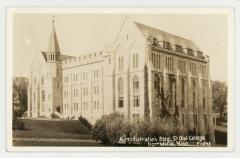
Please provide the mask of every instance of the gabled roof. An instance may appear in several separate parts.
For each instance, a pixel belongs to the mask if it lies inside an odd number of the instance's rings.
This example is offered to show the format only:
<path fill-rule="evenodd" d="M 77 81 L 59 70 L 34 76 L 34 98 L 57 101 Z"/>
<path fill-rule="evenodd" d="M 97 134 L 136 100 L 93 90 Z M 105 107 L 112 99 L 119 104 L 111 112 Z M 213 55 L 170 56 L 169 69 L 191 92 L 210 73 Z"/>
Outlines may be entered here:
<path fill-rule="evenodd" d="M 54 25 L 54 21 L 53 19 L 53 23 L 52 30 L 50 36 L 48 47 L 47 52 L 60 53 L 60 49 L 56 33 Z"/>
<path fill-rule="evenodd" d="M 193 48 L 197 51 L 199 51 L 199 49 L 194 44 L 192 41 L 176 35 L 160 30 L 159 29 L 148 26 L 135 21 L 136 22 L 134 22 L 139 29 L 142 33 L 145 38 L 149 37 L 147 36 L 151 36 L 155 37 L 159 35 L 163 36 L 161 37 L 168 39 L 165 41 L 171 42 L 167 40 L 172 40 L 176 43 L 171 43 L 173 44 L 177 44 L 181 45 L 183 43 L 189 48 Z"/>

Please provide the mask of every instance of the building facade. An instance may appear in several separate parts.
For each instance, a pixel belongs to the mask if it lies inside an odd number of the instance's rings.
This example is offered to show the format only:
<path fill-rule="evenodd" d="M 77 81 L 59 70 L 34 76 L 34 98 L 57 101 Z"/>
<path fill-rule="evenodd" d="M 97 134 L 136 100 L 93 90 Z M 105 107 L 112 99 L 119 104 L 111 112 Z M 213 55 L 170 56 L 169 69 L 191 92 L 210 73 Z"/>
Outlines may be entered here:
<path fill-rule="evenodd" d="M 212 111 L 212 95 L 209 68 L 209 57 L 204 55 L 194 44 L 192 41 L 186 39 L 133 21 L 128 16 L 124 21 L 123 25 L 112 46 L 101 50 L 76 57 L 63 55 L 60 50 L 54 24 L 50 38 L 48 50 L 37 52 L 30 70 L 30 81 L 28 93 L 28 117 L 50 117 L 53 112 L 57 112 L 67 119 L 77 119 L 80 115 L 93 123 L 103 115 L 113 113 L 120 113 L 133 122 L 138 122 L 142 120 L 154 120 L 160 117 L 163 106 L 171 115 L 176 114 L 177 117 L 187 129 L 194 129 L 201 134 L 208 134 L 213 141 L 214 137 Z"/>

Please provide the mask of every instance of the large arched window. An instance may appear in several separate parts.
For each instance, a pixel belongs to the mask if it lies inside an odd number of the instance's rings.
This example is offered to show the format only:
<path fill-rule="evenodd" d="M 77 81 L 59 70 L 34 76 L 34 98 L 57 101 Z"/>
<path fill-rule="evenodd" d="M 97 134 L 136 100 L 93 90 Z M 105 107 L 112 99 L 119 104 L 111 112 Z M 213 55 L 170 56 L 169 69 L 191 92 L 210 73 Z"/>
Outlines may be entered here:
<path fill-rule="evenodd" d="M 118 107 L 121 108 L 124 106 L 124 102 L 123 91 L 123 87 L 124 89 L 123 84 L 123 80 L 124 79 L 120 78 L 118 80 Z"/>

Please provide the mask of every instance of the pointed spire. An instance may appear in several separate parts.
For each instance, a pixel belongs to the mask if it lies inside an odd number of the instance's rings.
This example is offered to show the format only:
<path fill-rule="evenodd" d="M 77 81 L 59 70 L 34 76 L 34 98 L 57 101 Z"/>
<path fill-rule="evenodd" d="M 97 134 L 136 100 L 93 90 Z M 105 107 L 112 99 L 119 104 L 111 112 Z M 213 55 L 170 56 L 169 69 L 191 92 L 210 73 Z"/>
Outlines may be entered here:
<path fill-rule="evenodd" d="M 50 36 L 48 47 L 48 50 L 46 51 L 53 53 L 60 53 L 60 50 L 58 41 L 56 33 L 54 24 L 55 22 L 55 16 L 53 16 L 52 19 L 52 30 Z"/>

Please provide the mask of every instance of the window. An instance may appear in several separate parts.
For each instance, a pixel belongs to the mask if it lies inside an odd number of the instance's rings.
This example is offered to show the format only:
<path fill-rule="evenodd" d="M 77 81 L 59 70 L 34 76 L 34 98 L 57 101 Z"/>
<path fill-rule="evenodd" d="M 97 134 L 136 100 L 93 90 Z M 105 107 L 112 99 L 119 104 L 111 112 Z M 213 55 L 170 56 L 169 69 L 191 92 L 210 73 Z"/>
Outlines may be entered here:
<path fill-rule="evenodd" d="M 182 53 L 183 51 L 183 50 L 182 46 L 178 45 L 175 45 L 175 49 L 177 53 L 178 52 Z"/>
<path fill-rule="evenodd" d="M 133 68 L 138 68 L 138 53 L 134 54 L 133 55 Z"/>
<path fill-rule="evenodd" d="M 118 91 L 121 92 L 123 91 L 123 80 L 124 79 L 120 78 L 118 80 Z"/>
<path fill-rule="evenodd" d="M 178 66 L 181 73 L 185 73 L 186 71 L 186 62 L 182 60 L 178 60 Z"/>
<path fill-rule="evenodd" d="M 158 46 L 158 39 L 157 38 L 153 38 L 153 46 Z"/>
<path fill-rule="evenodd" d="M 122 96 L 119 96 L 118 100 L 118 104 L 119 108 L 122 108 L 124 105 L 124 100 Z"/>
<path fill-rule="evenodd" d="M 139 88 L 139 80 L 137 76 L 135 75 L 133 78 L 133 88 L 134 90 L 138 90 Z"/>
<path fill-rule="evenodd" d="M 42 102 L 46 101 L 45 100 L 45 92 L 46 91 L 42 90 Z"/>
<path fill-rule="evenodd" d="M 196 99 L 196 82 L 193 78 L 192 83 L 192 99 L 193 109 L 197 108 L 195 107 Z"/>
<path fill-rule="evenodd" d="M 156 74 L 154 77 L 154 87 L 155 89 L 160 91 L 160 79 L 158 75 Z"/>
<path fill-rule="evenodd" d="M 203 87 L 202 92 L 203 90 L 202 94 L 203 108 L 207 107 L 206 106 L 206 84 L 204 80 L 202 83 L 202 89 Z"/>
<path fill-rule="evenodd" d="M 123 80 L 124 79 L 120 78 L 118 80 L 118 105 L 121 109 L 124 105 L 123 90 Z"/>
<path fill-rule="evenodd" d="M 153 52 L 152 55 L 152 61 L 154 68 L 160 69 L 160 54 L 156 53 Z"/>
<path fill-rule="evenodd" d="M 163 48 L 169 50 L 171 50 L 171 46 L 169 42 L 163 41 Z"/>
<path fill-rule="evenodd" d="M 137 96 L 134 96 L 133 101 L 133 106 L 135 107 L 139 107 L 140 106 L 139 103 L 139 95 L 135 95 Z"/>
<path fill-rule="evenodd" d="M 97 94 L 99 94 L 99 86 L 94 86 L 94 92 L 95 96 Z"/>
<path fill-rule="evenodd" d="M 139 105 L 139 80 L 137 76 L 135 75 L 133 78 L 133 106 L 135 107 L 139 107 L 140 103 Z"/>
<path fill-rule="evenodd" d="M 94 70 L 93 78 L 96 79 L 98 79 L 99 75 L 99 70 Z"/>
<path fill-rule="evenodd" d="M 193 74 L 191 75 L 196 75 L 197 73 L 197 67 L 196 63 L 192 62 L 188 63 L 190 64 L 190 72 Z"/>
<path fill-rule="evenodd" d="M 119 57 L 119 70 L 123 70 L 124 68 L 124 62 L 123 57 Z"/>
<path fill-rule="evenodd" d="M 197 51 L 197 57 L 199 58 L 203 58 L 203 53 L 201 51 Z"/>
<path fill-rule="evenodd" d="M 174 59 L 171 57 L 167 57 L 166 55 L 166 66 L 169 71 L 173 71 L 174 67 Z"/>
<path fill-rule="evenodd" d="M 206 77 L 206 65 L 201 64 L 200 67 L 200 72 L 202 76 L 202 77 Z"/>
<path fill-rule="evenodd" d="M 193 56 L 194 54 L 193 55 L 193 50 L 189 48 L 187 48 L 187 54 Z"/>
<path fill-rule="evenodd" d="M 183 77 L 181 80 L 181 106 L 184 107 L 185 107 L 185 81 Z"/>

